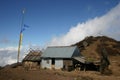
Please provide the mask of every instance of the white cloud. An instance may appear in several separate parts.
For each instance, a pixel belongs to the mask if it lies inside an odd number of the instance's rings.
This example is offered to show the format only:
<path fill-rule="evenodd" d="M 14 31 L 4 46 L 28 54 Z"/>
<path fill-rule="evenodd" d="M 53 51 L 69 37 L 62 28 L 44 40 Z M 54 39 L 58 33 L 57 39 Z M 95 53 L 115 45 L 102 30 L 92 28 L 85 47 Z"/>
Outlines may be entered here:
<path fill-rule="evenodd" d="M 17 62 L 17 61 L 18 47 L 8 47 L 4 48 L 0 48 L 0 66 L 4 66 L 8 64 L 11 64 Z M 20 62 L 23 58 L 24 55 L 25 57 L 25 49 L 21 49 L 20 60 Z"/>
<path fill-rule="evenodd" d="M 18 48 L 19 47 L 7 47 L 5 48 L 0 48 L 0 66 L 4 66 L 8 64 L 16 63 L 17 62 Z M 26 45 L 21 47 L 20 57 L 20 61 L 22 61 L 22 60 L 26 55 L 27 54 L 28 54 L 30 48 L 34 50 L 41 50 L 41 47 L 37 45 L 33 44 L 34 45 Z"/>
<path fill-rule="evenodd" d="M 65 46 L 73 44 L 83 39 L 87 36 L 96 36 L 100 35 L 99 33 L 101 32 L 103 34 L 116 39 L 119 40 L 120 40 L 120 35 L 119 37 L 120 31 L 119 32 L 120 28 L 120 2 L 116 7 L 112 8 L 108 13 L 100 17 L 96 17 L 93 19 L 91 19 L 87 21 L 82 23 L 78 23 L 77 25 L 72 27 L 66 34 L 58 37 L 55 37 L 46 45 L 51 46 Z"/>

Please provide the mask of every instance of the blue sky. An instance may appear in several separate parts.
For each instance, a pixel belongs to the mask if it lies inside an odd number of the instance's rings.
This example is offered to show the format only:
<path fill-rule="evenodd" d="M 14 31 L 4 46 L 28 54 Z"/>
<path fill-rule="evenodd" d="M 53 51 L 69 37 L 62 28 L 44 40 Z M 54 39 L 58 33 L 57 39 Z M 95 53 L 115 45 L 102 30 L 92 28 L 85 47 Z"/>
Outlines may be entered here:
<path fill-rule="evenodd" d="M 87 36 L 96 36 L 105 35 L 113 38 L 120 41 L 120 36 L 119 38 L 120 32 L 120 4 L 120 0 L 0 0 L 0 59 L 3 61 L 0 61 L 0 66 L 3 65 L 16 62 L 18 46 L 19 36 L 21 26 L 22 16 L 22 10 L 25 8 L 24 24 L 31 26 L 23 32 L 23 39 L 22 44 L 23 48 L 21 50 L 20 59 L 22 59 L 25 55 L 29 49 L 30 47 L 35 48 L 39 48 L 39 47 L 43 48 L 49 46 L 67 46 L 75 43 L 82 40 L 83 39 Z"/>
<path fill-rule="evenodd" d="M 1 43 L 0 47 L 17 46 L 18 44 L 20 28 L 22 16 L 22 9 L 25 8 L 26 10 L 24 21 L 24 23 L 30 26 L 30 28 L 25 31 L 24 32 L 23 41 L 23 45 L 33 44 L 42 45 L 42 46 L 52 39 L 55 36 L 60 36 L 68 32 L 71 27 L 77 25 L 77 23 L 81 23 L 93 18 L 97 16 L 101 16 L 107 13 L 111 8 L 116 6 L 119 2 L 120 0 L 0 0 L 0 29 L 0 45 Z"/>

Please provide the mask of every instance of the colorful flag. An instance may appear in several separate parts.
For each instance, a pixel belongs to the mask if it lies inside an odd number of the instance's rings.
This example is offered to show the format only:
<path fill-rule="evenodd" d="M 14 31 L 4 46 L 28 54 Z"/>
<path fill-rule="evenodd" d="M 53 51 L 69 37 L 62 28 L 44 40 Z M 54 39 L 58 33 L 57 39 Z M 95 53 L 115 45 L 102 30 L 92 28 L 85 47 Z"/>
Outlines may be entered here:
<path fill-rule="evenodd" d="M 25 24 L 24 25 L 25 28 L 28 28 L 31 27 Z"/>
<path fill-rule="evenodd" d="M 21 28 L 21 33 L 27 29 L 25 28 L 27 28 L 31 27 L 25 24 L 24 25 L 22 29 Z"/>

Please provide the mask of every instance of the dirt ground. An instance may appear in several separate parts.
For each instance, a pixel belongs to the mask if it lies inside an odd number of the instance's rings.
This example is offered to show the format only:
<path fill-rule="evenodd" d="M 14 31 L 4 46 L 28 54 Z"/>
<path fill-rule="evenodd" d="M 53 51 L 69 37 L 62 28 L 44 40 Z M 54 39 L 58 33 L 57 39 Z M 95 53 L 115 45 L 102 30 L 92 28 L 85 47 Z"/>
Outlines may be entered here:
<path fill-rule="evenodd" d="M 111 65 L 108 67 L 112 70 L 112 74 L 110 75 L 102 75 L 98 72 L 94 71 L 73 71 L 69 72 L 65 71 L 55 70 L 42 69 L 38 70 L 31 70 L 27 71 L 23 69 L 25 68 L 20 67 L 14 68 L 5 68 L 0 70 L 0 80 L 120 80 L 120 56 L 116 56 L 118 57 L 111 57 Z"/>

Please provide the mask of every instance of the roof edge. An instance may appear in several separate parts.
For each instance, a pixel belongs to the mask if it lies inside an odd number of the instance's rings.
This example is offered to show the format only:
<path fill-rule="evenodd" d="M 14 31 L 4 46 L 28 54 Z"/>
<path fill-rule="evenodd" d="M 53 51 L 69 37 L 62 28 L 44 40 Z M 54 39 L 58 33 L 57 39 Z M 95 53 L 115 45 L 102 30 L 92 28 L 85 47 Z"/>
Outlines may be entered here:
<path fill-rule="evenodd" d="M 46 48 L 58 48 L 69 47 L 78 47 L 76 46 L 49 46 Z"/>

